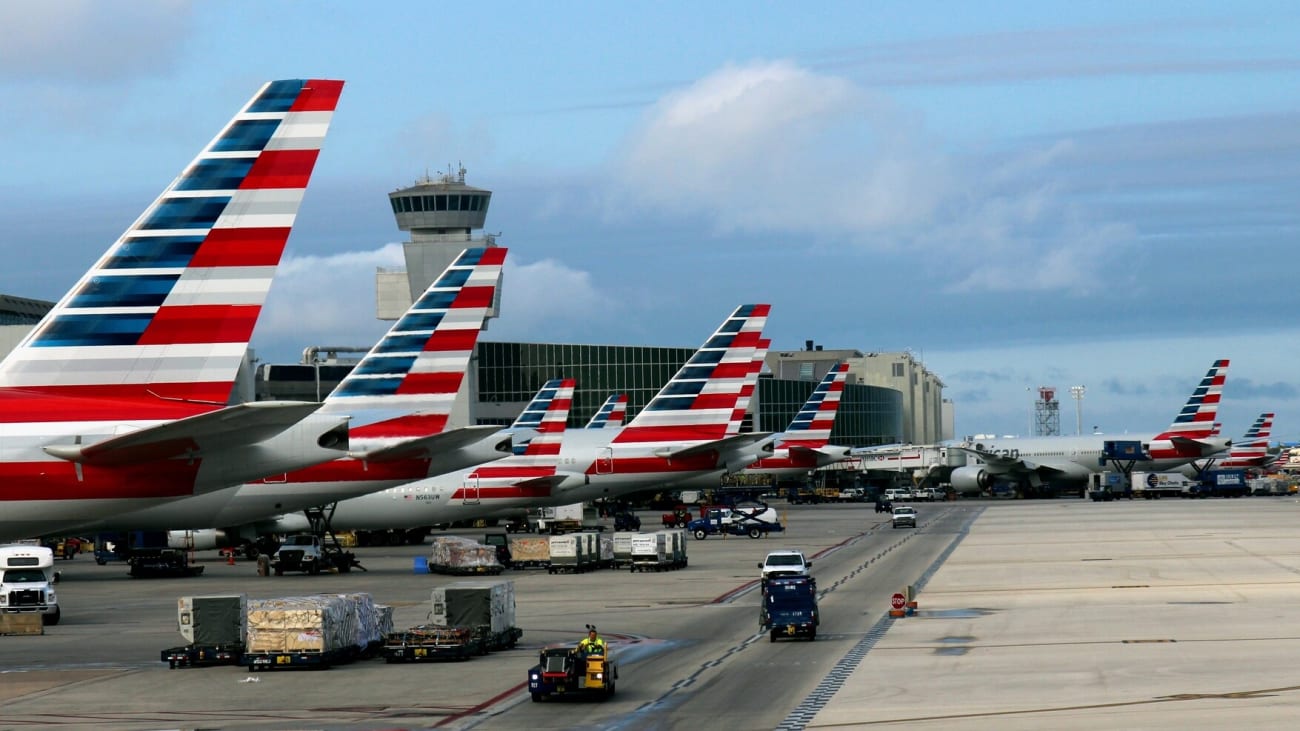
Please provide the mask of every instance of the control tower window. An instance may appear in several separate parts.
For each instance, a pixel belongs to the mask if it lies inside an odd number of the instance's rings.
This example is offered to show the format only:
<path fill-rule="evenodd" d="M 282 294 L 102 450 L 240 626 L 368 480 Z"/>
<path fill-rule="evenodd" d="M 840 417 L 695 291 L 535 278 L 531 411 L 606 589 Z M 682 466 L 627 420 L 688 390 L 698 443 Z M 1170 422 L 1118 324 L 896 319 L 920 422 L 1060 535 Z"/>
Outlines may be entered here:
<path fill-rule="evenodd" d="M 470 210 L 476 212 L 480 210 L 480 204 L 482 196 L 471 196 L 470 201 L 471 205 Z"/>
<path fill-rule="evenodd" d="M 436 202 L 436 211 L 447 211 L 447 195 L 437 195 L 435 200 Z"/>
<path fill-rule="evenodd" d="M 423 212 L 425 209 L 423 204 L 424 202 L 422 196 L 412 196 L 412 202 L 413 212 Z"/>
<path fill-rule="evenodd" d="M 460 211 L 460 195 L 449 195 L 448 198 L 449 203 L 448 208 L 449 211 Z"/>

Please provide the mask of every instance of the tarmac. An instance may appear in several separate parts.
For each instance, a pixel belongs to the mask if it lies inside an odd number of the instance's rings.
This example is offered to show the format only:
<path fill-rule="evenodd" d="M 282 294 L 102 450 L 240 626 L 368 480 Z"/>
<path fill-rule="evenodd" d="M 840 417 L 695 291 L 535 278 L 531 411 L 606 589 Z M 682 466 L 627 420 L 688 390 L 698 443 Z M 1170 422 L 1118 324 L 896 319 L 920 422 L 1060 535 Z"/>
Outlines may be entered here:
<path fill-rule="evenodd" d="M 989 504 L 919 591 L 915 616 L 881 620 L 881 632 L 860 642 L 861 659 L 826 703 L 806 721 L 786 726 L 812 729 L 889 728 L 961 730 L 1295 728 L 1300 721 L 1300 530 L 1300 502 L 1293 497 L 1236 499 L 1170 500 L 1100 503 L 1079 500 Z"/>

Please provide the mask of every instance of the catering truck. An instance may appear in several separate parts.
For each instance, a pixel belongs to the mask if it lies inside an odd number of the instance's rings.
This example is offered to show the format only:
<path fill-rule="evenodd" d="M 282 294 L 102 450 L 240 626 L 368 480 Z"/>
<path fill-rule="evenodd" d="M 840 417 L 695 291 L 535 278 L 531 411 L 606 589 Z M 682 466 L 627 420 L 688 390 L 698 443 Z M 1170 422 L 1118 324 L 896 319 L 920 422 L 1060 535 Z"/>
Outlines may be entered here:
<path fill-rule="evenodd" d="M 61 613 L 54 587 L 59 575 L 54 570 L 54 556 L 52 548 L 36 545 L 16 544 L 0 546 L 0 613 L 40 613 L 44 625 L 57 625 L 60 619 Z"/>

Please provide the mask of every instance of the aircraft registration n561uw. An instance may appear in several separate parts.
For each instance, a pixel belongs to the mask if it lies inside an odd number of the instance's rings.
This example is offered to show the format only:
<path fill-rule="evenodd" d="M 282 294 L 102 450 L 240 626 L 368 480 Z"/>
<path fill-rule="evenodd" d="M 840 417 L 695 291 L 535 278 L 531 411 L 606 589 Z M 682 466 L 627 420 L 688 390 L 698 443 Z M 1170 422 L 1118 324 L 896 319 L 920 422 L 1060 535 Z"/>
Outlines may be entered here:
<path fill-rule="evenodd" d="M 186 544 L 199 549 L 250 542 L 262 531 L 258 521 L 268 522 L 286 512 L 304 510 L 504 457 L 511 452 L 512 437 L 495 426 L 474 426 L 444 431 L 484 323 L 495 299 L 507 250 L 500 247 L 466 249 L 425 291 L 325 400 L 318 413 L 351 415 L 350 449 L 347 456 L 242 485 L 110 518 L 80 530 L 190 530 Z"/>
<path fill-rule="evenodd" d="M 347 446 L 346 416 L 313 414 L 319 404 L 262 402 L 229 406 L 236 377 L 315 164 L 344 82 L 331 80 L 286 80 L 267 82 L 0 364 L 0 437 L 6 445 L 0 458 L 0 541 L 48 534 L 70 524 L 197 494 L 337 457 Z"/>
<path fill-rule="evenodd" d="M 1029 495 L 1047 484 L 1079 486 L 1085 483 L 1089 475 L 1109 469 L 1103 452 L 1107 441 L 1141 442 L 1143 468 L 1154 472 L 1169 470 L 1228 449 L 1229 440 L 1216 436 L 1215 421 L 1229 362 L 1225 359 L 1214 363 L 1168 429 L 1158 434 L 1130 436 L 1090 435 L 982 440 L 978 443 L 964 443 L 951 446 L 977 458 L 983 464 L 961 467 L 953 471 L 949 481 L 958 492 L 969 493 L 991 488 L 999 480 L 1015 483 Z"/>

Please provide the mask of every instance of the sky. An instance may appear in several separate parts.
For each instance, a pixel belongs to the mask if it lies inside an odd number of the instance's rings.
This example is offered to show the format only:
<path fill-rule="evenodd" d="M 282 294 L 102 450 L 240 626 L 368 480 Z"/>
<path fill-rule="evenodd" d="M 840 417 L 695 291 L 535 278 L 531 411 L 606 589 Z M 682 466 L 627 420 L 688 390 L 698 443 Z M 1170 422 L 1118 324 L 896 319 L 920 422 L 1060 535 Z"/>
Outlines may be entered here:
<path fill-rule="evenodd" d="M 820 2 L 407 2 L 212 2 L 56 0 L 0 3 L 0 292 L 56 301 L 267 79 L 337 78 L 347 83 L 252 345 L 265 362 L 294 362 L 308 345 L 370 345 L 389 327 L 373 317 L 375 267 L 401 266 L 401 240 L 385 195 L 422 177 L 465 166 L 469 184 L 494 191 L 487 229 L 509 248 L 502 311 L 485 340 L 695 346 L 739 303 L 769 302 L 772 347 L 910 351 L 944 381 L 958 433 L 1027 434 L 1038 386 L 1058 389 L 1062 432 L 1134 433 L 1164 429 L 1215 359 L 1231 359 L 1220 416 L 1226 435 L 1239 436 L 1262 411 L 1276 411 L 1275 438 L 1300 440 L 1300 344 L 1294 263 L 1300 213 L 1300 6 L 1290 2 Z"/>

